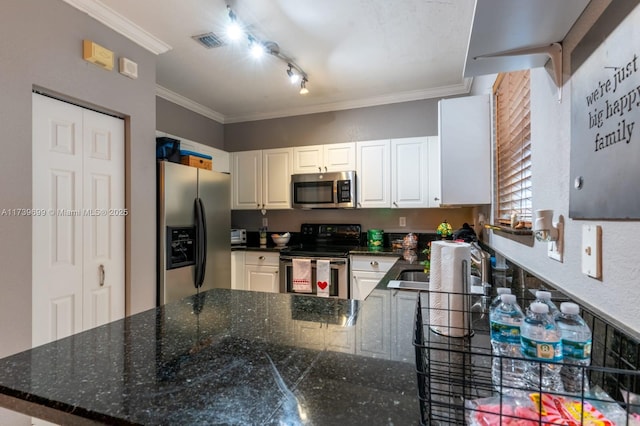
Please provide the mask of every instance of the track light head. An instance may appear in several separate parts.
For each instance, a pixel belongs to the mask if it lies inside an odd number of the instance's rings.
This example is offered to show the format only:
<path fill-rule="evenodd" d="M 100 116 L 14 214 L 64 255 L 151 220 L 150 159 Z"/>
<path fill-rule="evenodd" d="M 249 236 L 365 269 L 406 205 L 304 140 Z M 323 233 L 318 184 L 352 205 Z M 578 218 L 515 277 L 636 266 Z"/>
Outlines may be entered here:
<path fill-rule="evenodd" d="M 301 81 L 301 87 L 299 93 L 299 94 L 304 95 L 308 94 L 309 92 L 309 91 L 306 87 L 306 82 L 308 81 L 307 79 L 303 77 Z"/>
<path fill-rule="evenodd" d="M 291 83 L 292 84 L 296 84 L 300 81 L 301 77 L 299 73 L 295 72 L 291 63 L 288 64 L 287 74 Z"/>

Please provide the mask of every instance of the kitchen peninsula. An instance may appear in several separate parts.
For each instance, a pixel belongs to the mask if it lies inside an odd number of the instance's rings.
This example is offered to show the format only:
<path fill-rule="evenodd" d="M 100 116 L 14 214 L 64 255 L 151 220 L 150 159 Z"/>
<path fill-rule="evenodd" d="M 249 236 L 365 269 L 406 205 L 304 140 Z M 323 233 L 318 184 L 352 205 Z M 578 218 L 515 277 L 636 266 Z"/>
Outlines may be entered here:
<path fill-rule="evenodd" d="M 315 298 L 298 295 L 216 289 L 134 315 L 0 360 L 0 406 L 62 424 L 404 424 L 418 424 L 419 412 L 414 364 L 378 359 L 331 350 L 334 338 L 357 323 L 359 312 L 368 301 Z M 299 322 L 317 325 L 316 331 L 301 344 L 296 338 Z M 374 308 L 367 306 L 367 321 L 372 321 Z"/>

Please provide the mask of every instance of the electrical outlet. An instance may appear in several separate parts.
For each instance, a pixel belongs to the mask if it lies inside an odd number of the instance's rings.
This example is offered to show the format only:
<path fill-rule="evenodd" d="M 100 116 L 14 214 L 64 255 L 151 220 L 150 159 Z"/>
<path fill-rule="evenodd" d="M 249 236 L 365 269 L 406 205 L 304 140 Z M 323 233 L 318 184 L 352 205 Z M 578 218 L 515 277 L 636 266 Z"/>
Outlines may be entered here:
<path fill-rule="evenodd" d="M 406 227 L 406 217 L 399 217 L 399 226 L 402 227 Z"/>
<path fill-rule="evenodd" d="M 268 227 L 268 219 L 267 217 L 263 217 L 262 220 L 262 226 L 264 227 Z"/>

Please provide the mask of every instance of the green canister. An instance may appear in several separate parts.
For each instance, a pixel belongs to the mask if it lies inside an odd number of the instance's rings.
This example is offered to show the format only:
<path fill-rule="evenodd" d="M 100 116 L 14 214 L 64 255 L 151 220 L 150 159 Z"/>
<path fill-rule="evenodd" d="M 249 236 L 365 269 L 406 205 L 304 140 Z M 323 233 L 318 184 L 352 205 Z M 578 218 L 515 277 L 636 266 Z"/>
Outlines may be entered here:
<path fill-rule="evenodd" d="M 371 248 L 376 248 L 381 249 L 383 246 L 383 230 L 377 229 L 370 229 L 367 231 L 368 241 L 368 247 Z"/>

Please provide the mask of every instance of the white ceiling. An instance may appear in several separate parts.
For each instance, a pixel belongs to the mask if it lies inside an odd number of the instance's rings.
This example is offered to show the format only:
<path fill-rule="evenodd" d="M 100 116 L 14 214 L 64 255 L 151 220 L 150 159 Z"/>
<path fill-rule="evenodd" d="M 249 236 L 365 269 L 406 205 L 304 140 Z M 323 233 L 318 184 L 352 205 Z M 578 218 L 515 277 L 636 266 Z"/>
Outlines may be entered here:
<path fill-rule="evenodd" d="M 238 18 L 256 37 L 278 43 L 281 53 L 293 59 L 308 75 L 309 95 L 299 95 L 299 88 L 291 85 L 286 76 L 287 64 L 272 56 L 266 56 L 259 62 L 249 57 L 246 40 L 207 50 L 190 37 L 210 31 L 224 38 L 228 15 L 225 0 L 64 0 L 131 38 L 149 42 L 152 51 L 170 50 L 159 54 L 156 69 L 160 96 L 182 103 L 189 103 L 202 113 L 225 123 L 383 104 L 468 93 L 471 81 L 462 77 L 475 0 L 234 0 L 229 2 Z"/>
<path fill-rule="evenodd" d="M 469 93 L 472 76 L 543 65 L 547 59 L 544 55 L 475 59 L 479 56 L 552 43 L 561 41 L 590 0 L 355 0 L 64 0 L 158 55 L 156 77 L 158 95 L 223 123 L 228 123 L 394 103 Z M 209 50 L 193 40 L 192 36 L 212 32 L 226 42 L 225 28 L 229 21 L 227 5 L 232 8 L 240 22 L 258 39 L 277 43 L 281 54 L 293 60 L 308 76 L 309 95 L 299 95 L 299 86 L 292 86 L 286 76 L 287 64 L 274 56 L 267 55 L 259 62 L 249 56 L 247 38 Z"/>

